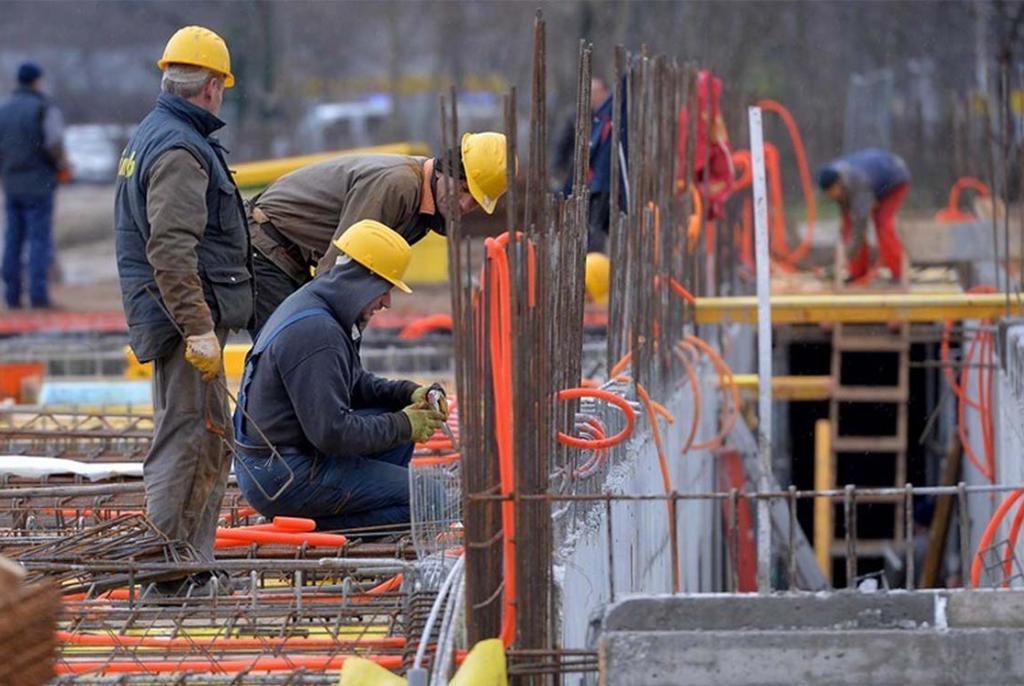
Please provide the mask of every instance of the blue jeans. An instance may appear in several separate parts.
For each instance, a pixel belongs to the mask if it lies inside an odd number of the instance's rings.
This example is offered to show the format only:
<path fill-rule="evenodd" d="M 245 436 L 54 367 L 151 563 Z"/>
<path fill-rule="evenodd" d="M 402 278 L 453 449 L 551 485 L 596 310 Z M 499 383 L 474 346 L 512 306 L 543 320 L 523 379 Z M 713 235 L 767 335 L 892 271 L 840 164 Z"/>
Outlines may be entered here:
<path fill-rule="evenodd" d="M 412 457 L 414 445 L 410 442 L 384 452 L 368 456 L 346 456 L 308 455 L 286 450 L 282 451 L 282 459 L 294 473 L 294 480 L 275 500 L 268 499 L 279 491 L 288 479 L 288 472 L 281 460 L 268 457 L 269 451 L 249 452 L 237 447 L 235 473 L 242 492 L 249 504 L 266 517 L 291 516 L 314 519 L 319 530 L 350 530 L 385 526 L 406 525 L 410 522 L 410 506 L 408 465 Z M 363 409 L 356 412 L 364 415 L 384 413 L 378 409 Z"/>
<path fill-rule="evenodd" d="M 23 259 L 26 242 L 28 246 L 28 275 L 30 304 L 34 307 L 46 307 L 50 305 L 47 284 L 48 273 L 53 257 L 52 218 L 54 203 L 53 193 L 41 195 L 9 195 L 5 197 L 6 215 L 6 231 L 2 270 L 5 287 L 5 296 L 8 307 L 16 308 L 21 306 Z"/>

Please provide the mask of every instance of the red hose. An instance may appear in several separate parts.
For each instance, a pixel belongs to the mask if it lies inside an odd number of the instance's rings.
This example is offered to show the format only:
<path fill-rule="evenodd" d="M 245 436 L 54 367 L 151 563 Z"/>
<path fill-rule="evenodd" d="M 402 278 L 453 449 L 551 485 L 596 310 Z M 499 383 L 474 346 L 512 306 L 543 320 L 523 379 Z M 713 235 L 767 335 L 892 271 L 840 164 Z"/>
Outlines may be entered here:
<path fill-rule="evenodd" d="M 972 562 L 970 583 L 973 588 L 979 588 L 983 564 L 983 552 L 989 548 L 996 533 L 1006 515 L 1015 502 L 1024 494 L 1024 489 L 1019 489 L 1012 492 L 998 507 L 986 527 L 979 542 L 978 548 Z"/>

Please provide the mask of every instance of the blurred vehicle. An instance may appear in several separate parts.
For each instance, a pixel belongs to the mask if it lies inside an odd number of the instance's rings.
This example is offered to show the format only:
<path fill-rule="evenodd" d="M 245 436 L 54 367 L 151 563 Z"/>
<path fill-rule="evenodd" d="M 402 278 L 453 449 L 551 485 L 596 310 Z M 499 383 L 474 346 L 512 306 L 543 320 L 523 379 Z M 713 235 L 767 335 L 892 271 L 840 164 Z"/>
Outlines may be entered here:
<path fill-rule="evenodd" d="M 112 183 L 115 178 L 120 154 L 130 134 L 131 126 L 112 124 L 82 124 L 68 126 L 65 131 L 64 144 L 66 156 L 70 162 L 73 180 L 77 182 L 98 183 Z"/>

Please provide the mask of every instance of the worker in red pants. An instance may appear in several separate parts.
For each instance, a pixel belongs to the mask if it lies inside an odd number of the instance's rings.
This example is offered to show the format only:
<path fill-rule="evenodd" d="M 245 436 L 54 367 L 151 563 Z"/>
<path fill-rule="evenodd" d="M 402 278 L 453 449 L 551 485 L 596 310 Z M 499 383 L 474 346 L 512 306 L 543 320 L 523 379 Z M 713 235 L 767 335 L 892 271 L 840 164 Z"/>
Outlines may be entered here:
<path fill-rule="evenodd" d="M 855 152 L 824 165 L 818 172 L 818 183 L 822 190 L 841 207 L 843 222 L 843 234 L 849 271 L 848 282 L 855 282 L 863 279 L 869 271 L 869 250 L 867 242 L 867 225 L 869 217 L 874 221 L 879 247 L 880 262 L 889 269 L 893 281 L 900 281 L 902 274 L 903 247 L 894 223 L 894 218 L 909 190 L 910 175 L 906 164 L 899 156 L 887 151 L 872 148 Z"/>

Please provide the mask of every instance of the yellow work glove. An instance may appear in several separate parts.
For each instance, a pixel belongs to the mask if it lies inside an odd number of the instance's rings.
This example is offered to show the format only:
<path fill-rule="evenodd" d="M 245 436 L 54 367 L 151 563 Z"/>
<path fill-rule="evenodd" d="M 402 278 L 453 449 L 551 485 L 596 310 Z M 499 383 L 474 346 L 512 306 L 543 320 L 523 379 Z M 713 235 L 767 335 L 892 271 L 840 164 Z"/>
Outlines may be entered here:
<path fill-rule="evenodd" d="M 205 334 L 194 335 L 186 337 L 185 359 L 201 373 L 203 380 L 209 381 L 216 377 L 221 368 L 222 362 L 221 347 L 215 332 L 211 331 Z"/>
<path fill-rule="evenodd" d="M 414 406 L 408 406 L 401 411 L 408 417 L 412 430 L 412 440 L 416 443 L 421 443 L 430 439 L 443 422 L 444 418 L 440 413 L 430 409 L 419 409 Z"/>

